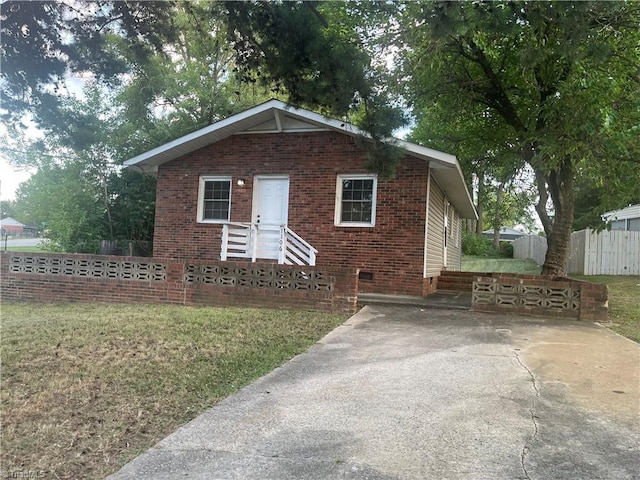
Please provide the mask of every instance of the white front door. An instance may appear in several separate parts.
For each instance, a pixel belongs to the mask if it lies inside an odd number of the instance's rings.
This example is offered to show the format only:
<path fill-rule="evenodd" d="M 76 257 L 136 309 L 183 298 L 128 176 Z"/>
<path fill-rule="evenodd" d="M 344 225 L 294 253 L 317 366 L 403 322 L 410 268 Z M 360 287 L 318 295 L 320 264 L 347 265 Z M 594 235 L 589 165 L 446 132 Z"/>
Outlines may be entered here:
<path fill-rule="evenodd" d="M 252 222 L 257 225 L 256 258 L 261 259 L 278 259 L 279 255 L 281 227 L 287 225 L 288 215 L 289 178 L 285 176 L 256 176 L 254 183 Z"/>

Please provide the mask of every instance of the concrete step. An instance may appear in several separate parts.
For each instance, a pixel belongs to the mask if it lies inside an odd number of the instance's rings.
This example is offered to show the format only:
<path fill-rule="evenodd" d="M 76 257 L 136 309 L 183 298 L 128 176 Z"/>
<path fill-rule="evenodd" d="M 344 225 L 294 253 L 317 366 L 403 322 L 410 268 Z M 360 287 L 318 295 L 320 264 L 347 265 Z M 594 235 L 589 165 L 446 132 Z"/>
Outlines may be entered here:
<path fill-rule="evenodd" d="M 415 296 L 378 294 L 362 293 L 358 295 L 358 303 L 360 306 L 369 305 L 387 305 L 412 306 L 424 308 L 470 310 L 471 306 L 471 292 L 451 291 L 439 290 L 425 297 Z"/>

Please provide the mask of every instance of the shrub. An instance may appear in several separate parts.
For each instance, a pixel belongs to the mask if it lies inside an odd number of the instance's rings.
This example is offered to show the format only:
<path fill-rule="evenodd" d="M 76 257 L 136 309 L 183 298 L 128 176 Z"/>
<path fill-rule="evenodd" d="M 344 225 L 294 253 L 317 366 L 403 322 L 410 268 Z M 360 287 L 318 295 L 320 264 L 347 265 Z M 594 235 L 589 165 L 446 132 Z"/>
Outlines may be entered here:
<path fill-rule="evenodd" d="M 513 244 L 510 242 L 506 242 L 502 241 L 501 243 L 500 241 L 500 256 L 507 258 L 513 258 L 514 250 Z"/>
<path fill-rule="evenodd" d="M 465 233 L 462 240 L 462 251 L 464 255 L 481 256 L 488 256 L 495 253 L 491 240 L 481 235 L 478 235 L 474 233 Z"/>

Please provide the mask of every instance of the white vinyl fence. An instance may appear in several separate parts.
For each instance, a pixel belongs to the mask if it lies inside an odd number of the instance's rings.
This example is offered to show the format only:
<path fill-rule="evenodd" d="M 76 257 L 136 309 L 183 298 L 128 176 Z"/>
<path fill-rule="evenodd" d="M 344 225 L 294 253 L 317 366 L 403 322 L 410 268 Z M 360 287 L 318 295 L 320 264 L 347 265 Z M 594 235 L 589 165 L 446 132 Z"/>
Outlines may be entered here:
<path fill-rule="evenodd" d="M 568 273 L 586 275 L 640 275 L 640 232 L 624 231 L 606 231 L 596 232 L 589 229 L 572 233 L 571 240 L 571 251 L 568 269 Z M 546 238 L 533 236 L 527 236 L 514 241 L 514 258 L 533 258 L 540 266 L 544 261 L 547 249 Z"/>
<path fill-rule="evenodd" d="M 514 258 L 523 259 L 533 259 L 538 265 L 542 265 L 544 262 L 547 249 L 547 241 L 545 237 L 543 237 L 532 235 L 521 237 L 512 242 L 514 250 Z"/>

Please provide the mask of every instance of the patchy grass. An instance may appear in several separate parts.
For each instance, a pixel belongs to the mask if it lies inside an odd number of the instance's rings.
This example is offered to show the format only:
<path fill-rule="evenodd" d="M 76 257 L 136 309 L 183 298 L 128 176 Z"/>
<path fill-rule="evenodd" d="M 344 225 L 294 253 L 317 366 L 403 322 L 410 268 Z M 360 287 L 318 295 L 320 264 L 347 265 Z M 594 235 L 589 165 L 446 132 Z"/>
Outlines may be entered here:
<path fill-rule="evenodd" d="M 343 321 L 345 317 L 311 312 L 281 310 L 133 305 L 43 305 L 2 303 L 2 387 L 0 394 L 2 413 L 1 459 L 3 475 L 17 475 L 33 471 L 46 478 L 102 478 L 213 404 L 301 352 Z"/>
<path fill-rule="evenodd" d="M 605 325 L 621 335 L 640 343 L 640 276 L 571 276 L 575 278 L 595 283 L 603 283 L 608 286 L 609 294 L 609 321 Z"/>
<path fill-rule="evenodd" d="M 462 261 L 462 271 L 479 272 L 503 272 L 523 274 L 539 274 L 541 270 L 534 260 L 528 259 L 496 258 L 492 258 L 476 256 L 463 256 Z"/>
<path fill-rule="evenodd" d="M 44 249 L 37 246 L 7 246 L 6 251 L 17 252 L 48 252 L 48 251 Z M 3 252 L 5 251 L 4 246 L 2 243 L 1 249 Z"/>
<path fill-rule="evenodd" d="M 607 284 L 609 289 L 609 322 L 605 325 L 620 334 L 635 341 L 640 343 L 640 276 L 582 276 L 572 275 L 573 278 L 591 282 Z M 479 257 L 471 256 L 463 256 L 462 263 L 462 270 L 476 272 L 502 272 L 526 274 L 540 274 L 540 269 L 534 261 L 530 259 L 525 260 L 515 259 Z"/>

